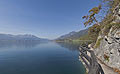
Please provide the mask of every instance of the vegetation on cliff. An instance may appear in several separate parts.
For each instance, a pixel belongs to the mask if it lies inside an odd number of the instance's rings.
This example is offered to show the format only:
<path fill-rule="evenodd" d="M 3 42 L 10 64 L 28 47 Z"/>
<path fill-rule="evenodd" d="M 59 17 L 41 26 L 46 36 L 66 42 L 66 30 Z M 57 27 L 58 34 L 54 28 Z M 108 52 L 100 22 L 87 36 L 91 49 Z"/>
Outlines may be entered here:
<path fill-rule="evenodd" d="M 112 28 L 110 27 L 114 27 L 116 30 L 116 28 L 120 28 L 120 18 L 117 17 L 120 17 L 120 0 L 100 0 L 100 4 L 96 7 L 94 7 L 91 9 L 90 9 L 88 14 L 84 16 L 83 15 L 83 19 L 85 19 L 85 23 L 84 24 L 85 26 L 92 25 L 89 29 L 88 32 L 88 38 L 91 38 L 95 44 L 95 47 L 98 47 L 100 43 L 100 41 L 102 38 L 99 39 L 98 37 L 99 35 L 104 36 L 105 36 L 110 32 L 108 31 Z M 101 18 L 96 18 L 99 16 L 101 16 Z"/>
<path fill-rule="evenodd" d="M 110 29 L 112 28 L 110 27 L 119 28 L 120 28 L 120 21 L 115 21 L 119 19 L 117 17 L 116 15 L 120 16 L 120 14 L 118 14 L 120 7 L 120 0 L 100 0 L 100 4 L 97 5 L 99 6 L 93 7 L 93 8 L 89 10 L 88 14 L 82 17 L 84 20 L 84 25 L 86 26 L 91 25 L 91 27 L 89 27 L 87 33 L 85 32 L 84 34 L 80 35 L 78 35 L 82 32 L 79 32 L 75 34 L 75 33 L 72 35 L 70 35 L 64 38 L 64 36 L 62 37 L 63 39 L 58 38 L 58 39 L 55 40 L 58 41 L 65 41 L 74 42 L 78 42 L 82 41 L 85 42 L 87 41 L 89 43 L 95 43 L 95 47 L 99 47 L 100 41 L 103 38 L 99 39 L 98 38 L 99 35 L 103 36 L 107 36 L 107 33 L 108 35 Z"/>
<path fill-rule="evenodd" d="M 102 16 L 101 21 L 99 17 L 98 21 L 100 22 L 93 21 L 95 22 L 92 21 L 92 24 L 91 23 L 89 24 L 89 23 L 86 25 L 86 23 L 84 25 L 86 26 L 88 25 L 92 25 L 90 28 L 88 32 L 89 32 L 90 35 L 88 36 L 94 39 L 94 43 L 95 43 L 94 47 L 95 49 L 94 51 L 97 57 L 104 63 L 108 66 L 114 69 L 116 73 L 117 71 L 120 74 L 120 61 L 118 57 L 119 57 L 120 53 L 120 48 L 119 50 L 120 46 L 120 0 L 101 0 L 100 6 L 101 4 L 101 8 L 99 12 L 100 13 L 95 14 L 94 17 L 94 18 L 98 19 L 95 17 L 100 16 Z M 100 14 L 103 14 L 103 12 L 106 14 L 102 15 Z M 88 14 L 89 18 L 91 17 Z M 89 19 L 85 21 L 86 22 L 88 21 Z"/>

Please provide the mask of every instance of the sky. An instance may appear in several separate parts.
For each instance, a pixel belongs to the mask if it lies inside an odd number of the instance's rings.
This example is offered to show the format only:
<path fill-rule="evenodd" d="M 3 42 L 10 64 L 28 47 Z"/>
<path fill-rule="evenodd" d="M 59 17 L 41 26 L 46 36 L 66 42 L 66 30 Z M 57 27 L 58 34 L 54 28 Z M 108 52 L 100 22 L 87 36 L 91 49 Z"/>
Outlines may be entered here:
<path fill-rule="evenodd" d="M 55 39 L 56 38 L 60 36 L 68 33 L 72 31 L 78 31 L 86 28 L 85 27 L 83 24 L 82 16 L 86 15 L 88 12 L 88 10 L 95 6 L 96 6 L 99 4 L 99 0 L 0 0 L 0 33 L 11 34 L 17 35 L 18 34 L 32 34 L 37 36 L 41 38 Z"/>

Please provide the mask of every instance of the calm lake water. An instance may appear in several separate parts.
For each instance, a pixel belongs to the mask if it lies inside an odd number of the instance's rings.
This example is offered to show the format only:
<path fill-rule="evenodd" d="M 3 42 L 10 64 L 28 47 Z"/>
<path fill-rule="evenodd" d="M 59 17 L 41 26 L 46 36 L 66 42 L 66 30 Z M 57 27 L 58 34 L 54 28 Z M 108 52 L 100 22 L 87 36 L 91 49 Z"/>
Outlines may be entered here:
<path fill-rule="evenodd" d="M 50 42 L 40 43 L 35 43 L 29 42 L 27 43 L 10 43 L 4 44 L 6 43 L 0 43 L 0 74 L 85 74 L 85 70 L 81 62 L 79 61 L 78 56 L 79 55 L 76 47 L 73 46 L 75 45 L 59 43 Z"/>

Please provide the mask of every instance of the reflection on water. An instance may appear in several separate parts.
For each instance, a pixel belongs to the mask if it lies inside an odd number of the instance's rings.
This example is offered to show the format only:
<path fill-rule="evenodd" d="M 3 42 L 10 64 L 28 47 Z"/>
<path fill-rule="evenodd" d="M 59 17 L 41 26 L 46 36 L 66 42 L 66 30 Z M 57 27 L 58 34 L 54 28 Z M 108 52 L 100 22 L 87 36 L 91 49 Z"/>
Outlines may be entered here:
<path fill-rule="evenodd" d="M 58 44 L 62 47 L 67 48 L 72 51 L 75 51 L 79 49 L 80 44 L 69 42 L 59 42 L 56 44 Z"/>
<path fill-rule="evenodd" d="M 76 49 L 76 48 L 72 47 L 72 45 L 61 44 L 59 45 L 53 42 L 20 42 L 13 42 L 15 43 L 7 42 L 1 42 L 0 45 L 0 74 L 84 74 L 85 72 L 85 70 L 82 64 L 78 59 L 78 55 L 79 55 L 77 51 L 70 51 Z"/>
<path fill-rule="evenodd" d="M 3 48 L 10 48 L 15 47 L 19 48 L 17 47 L 22 48 L 29 48 L 34 47 L 42 43 L 42 44 L 47 42 L 34 41 L 0 41 L 0 49 Z"/>

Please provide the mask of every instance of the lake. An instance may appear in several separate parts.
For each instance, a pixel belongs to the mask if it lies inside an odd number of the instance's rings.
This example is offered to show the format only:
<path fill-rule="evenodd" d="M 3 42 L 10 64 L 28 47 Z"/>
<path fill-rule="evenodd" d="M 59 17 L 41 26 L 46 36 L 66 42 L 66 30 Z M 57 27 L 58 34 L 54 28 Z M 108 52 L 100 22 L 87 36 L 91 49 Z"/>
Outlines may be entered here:
<path fill-rule="evenodd" d="M 48 42 L 36 43 L 28 42 L 24 42 L 22 43 L 0 43 L 0 74 L 85 74 L 85 69 L 82 64 L 79 60 L 78 55 L 79 57 L 79 52 L 77 50 L 76 45 L 74 48 L 74 45 L 70 44 L 71 45 L 62 43 Z"/>

